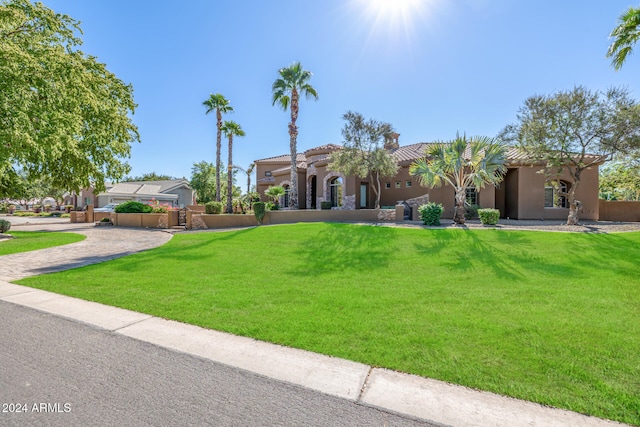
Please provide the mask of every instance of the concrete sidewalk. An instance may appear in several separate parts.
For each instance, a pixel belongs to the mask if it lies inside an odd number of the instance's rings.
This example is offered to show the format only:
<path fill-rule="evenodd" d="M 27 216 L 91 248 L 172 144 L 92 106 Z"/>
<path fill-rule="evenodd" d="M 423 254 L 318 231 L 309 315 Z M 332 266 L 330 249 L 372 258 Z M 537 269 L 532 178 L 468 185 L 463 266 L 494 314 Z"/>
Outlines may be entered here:
<path fill-rule="evenodd" d="M 303 386 L 324 393 L 362 404 L 444 425 L 462 426 L 618 426 L 622 424 L 475 390 L 434 380 L 377 368 L 346 360 L 281 346 L 158 318 L 148 315 L 0 281 L 0 300 L 85 323 L 146 342 L 253 372 L 271 378 Z"/>

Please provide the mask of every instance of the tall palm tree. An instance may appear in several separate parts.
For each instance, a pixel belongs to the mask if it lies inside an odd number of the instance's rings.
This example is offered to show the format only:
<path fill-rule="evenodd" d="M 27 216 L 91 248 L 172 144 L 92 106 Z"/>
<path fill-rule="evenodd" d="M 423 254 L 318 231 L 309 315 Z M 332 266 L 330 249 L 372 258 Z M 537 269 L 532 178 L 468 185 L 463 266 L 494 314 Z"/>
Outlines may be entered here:
<path fill-rule="evenodd" d="M 495 184 L 501 181 L 506 170 L 506 147 L 494 139 L 486 137 L 474 137 L 467 139 L 466 135 L 461 138 L 458 134 L 453 141 L 436 143 L 427 150 L 425 158 L 417 160 L 410 166 L 410 174 L 417 177 L 422 185 L 429 188 L 438 187 L 445 183 L 451 185 L 455 191 L 454 223 L 465 224 L 465 215 L 466 189 L 470 187 L 481 189 L 487 184 Z"/>
<path fill-rule="evenodd" d="M 256 166 L 254 162 L 252 162 L 245 171 L 247 175 L 247 194 L 251 193 L 250 192 L 251 182 L 251 175 L 253 172 Z"/>
<path fill-rule="evenodd" d="M 318 96 L 316 89 L 312 87 L 309 83 L 312 73 L 303 69 L 300 62 L 295 62 L 291 66 L 278 70 L 280 76 L 272 85 L 273 98 L 272 105 L 278 104 L 285 112 L 290 106 L 291 120 L 288 126 L 290 138 L 291 171 L 290 200 L 290 205 L 292 209 L 298 209 L 297 172 L 297 143 L 298 129 L 296 123 L 299 111 L 299 100 L 300 94 L 304 94 L 308 99 L 312 98 L 317 100 Z"/>
<path fill-rule="evenodd" d="M 611 32 L 610 37 L 614 38 L 613 43 L 608 47 L 607 57 L 612 57 L 612 64 L 615 69 L 619 70 L 628 57 L 633 51 L 633 47 L 640 38 L 640 8 L 635 8 L 631 7 L 619 17 L 619 25 Z"/>
<path fill-rule="evenodd" d="M 220 181 L 221 157 L 221 137 L 222 117 L 222 113 L 233 112 L 233 107 L 231 107 L 228 100 L 222 95 L 218 93 L 219 94 L 210 94 L 209 98 L 202 103 L 207 109 L 206 114 L 208 114 L 215 111 L 217 122 L 217 132 L 216 155 L 216 201 L 221 201 L 221 185 Z"/>
<path fill-rule="evenodd" d="M 233 121 L 225 121 L 221 127 L 221 131 L 228 137 L 228 160 L 227 183 L 227 198 L 226 213 L 233 213 L 232 192 L 233 194 L 233 167 L 232 158 L 233 136 L 246 136 L 240 125 Z"/>

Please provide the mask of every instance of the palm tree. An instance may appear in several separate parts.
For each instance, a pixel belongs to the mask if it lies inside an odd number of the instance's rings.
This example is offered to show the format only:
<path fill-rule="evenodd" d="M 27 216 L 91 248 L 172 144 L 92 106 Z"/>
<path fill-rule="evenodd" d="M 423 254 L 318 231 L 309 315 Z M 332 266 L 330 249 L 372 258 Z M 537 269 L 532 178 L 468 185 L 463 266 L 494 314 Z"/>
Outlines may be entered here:
<path fill-rule="evenodd" d="M 290 200 L 290 205 L 292 209 L 298 209 L 297 172 L 297 141 L 298 129 L 296 123 L 299 111 L 299 98 L 300 94 L 304 94 L 308 98 L 313 98 L 317 100 L 318 96 L 316 89 L 312 87 L 309 83 L 312 73 L 303 69 L 300 62 L 295 62 L 291 66 L 278 70 L 280 76 L 272 85 L 273 98 L 272 105 L 278 104 L 285 112 L 290 106 L 291 120 L 288 126 L 290 138 L 291 171 Z"/>
<path fill-rule="evenodd" d="M 227 183 L 227 198 L 226 213 L 233 213 L 232 195 L 233 189 L 233 169 L 232 156 L 233 136 L 246 136 L 240 125 L 233 121 L 225 121 L 220 130 L 228 137 L 228 160 Z"/>
<path fill-rule="evenodd" d="M 222 117 L 222 113 L 233 112 L 233 107 L 229 106 L 229 102 L 222 94 L 211 94 L 207 100 L 202 103 L 207 109 L 206 114 L 216 111 L 217 127 L 216 161 L 216 201 L 221 202 L 221 185 L 220 181 L 221 157 L 221 137 Z"/>
<path fill-rule="evenodd" d="M 640 8 L 635 8 L 631 7 L 619 17 L 619 25 L 611 32 L 610 37 L 614 38 L 613 43 L 608 47 L 607 57 L 612 57 L 612 64 L 615 69 L 619 70 L 627 58 L 627 56 L 633 52 L 633 47 L 640 38 Z"/>
<path fill-rule="evenodd" d="M 279 185 L 277 186 L 271 186 L 264 192 L 267 197 L 270 198 L 275 206 L 275 209 L 278 209 L 279 205 L 279 201 L 281 197 L 285 195 L 286 191 L 284 187 Z"/>
<path fill-rule="evenodd" d="M 247 194 L 251 193 L 250 192 L 251 182 L 251 175 L 253 172 L 256 166 L 254 162 L 252 162 L 245 171 L 247 175 Z"/>
<path fill-rule="evenodd" d="M 453 141 L 436 143 L 427 150 L 425 158 L 417 160 L 410 166 L 410 175 L 417 176 L 423 186 L 430 188 L 438 187 L 445 183 L 454 187 L 455 197 L 454 222 L 458 224 L 465 224 L 465 213 L 466 191 L 468 187 L 482 188 L 487 184 L 495 184 L 500 182 L 506 170 L 505 161 L 506 157 L 504 145 L 491 138 L 485 137 L 474 137 L 467 139 L 466 135 L 461 138 L 458 134 Z"/>

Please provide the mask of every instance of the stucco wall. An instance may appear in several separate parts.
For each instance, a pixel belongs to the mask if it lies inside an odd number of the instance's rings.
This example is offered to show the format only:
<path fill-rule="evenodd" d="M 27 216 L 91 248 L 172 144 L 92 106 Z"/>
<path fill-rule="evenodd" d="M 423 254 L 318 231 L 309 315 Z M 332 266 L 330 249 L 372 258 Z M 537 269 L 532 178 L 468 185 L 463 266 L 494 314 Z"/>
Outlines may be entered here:
<path fill-rule="evenodd" d="M 613 201 L 599 200 L 599 220 L 606 221 L 640 222 L 640 202 L 630 201 Z"/>
<path fill-rule="evenodd" d="M 517 197 L 517 219 L 541 219 L 554 220 L 567 219 L 569 208 L 546 208 L 544 205 L 546 176 L 540 173 L 542 167 L 523 167 L 518 170 L 517 180 L 519 189 Z M 599 215 L 598 188 L 598 171 L 596 167 L 583 171 L 581 181 L 576 193 L 576 199 L 582 202 L 582 208 L 578 214 L 581 219 L 597 220 Z M 573 181 L 566 170 L 559 178 L 569 183 Z M 511 188 L 508 182 L 507 187 Z"/>

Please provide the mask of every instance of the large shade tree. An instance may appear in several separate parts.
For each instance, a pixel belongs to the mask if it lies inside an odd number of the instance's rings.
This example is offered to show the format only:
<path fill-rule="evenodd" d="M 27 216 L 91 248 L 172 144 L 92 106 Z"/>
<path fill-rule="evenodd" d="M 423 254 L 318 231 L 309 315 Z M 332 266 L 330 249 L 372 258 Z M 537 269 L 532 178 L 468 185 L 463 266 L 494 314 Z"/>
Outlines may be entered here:
<path fill-rule="evenodd" d="M 612 58 L 612 66 L 617 70 L 621 69 L 628 56 L 633 53 L 633 48 L 640 38 L 640 8 L 629 7 L 619 18 L 619 25 L 611 32 L 610 36 L 613 40 L 612 44 L 608 47 L 607 57 Z"/>
<path fill-rule="evenodd" d="M 41 3 L 32 3 L 27 0 L 13 0 L 0 3 L 0 196 L 12 193 L 10 186 L 18 180 L 18 170 L 24 171 L 30 179 L 45 178 L 54 187 L 77 191 L 92 186 L 99 191 L 104 190 L 104 180 L 120 180 L 131 169 L 125 160 L 130 156 L 131 143 L 139 141 L 139 134 L 131 119 L 135 106 L 132 86 L 124 83 L 95 58 L 79 50 L 81 29 L 77 21 L 66 15 L 57 14 Z"/>
<path fill-rule="evenodd" d="M 318 95 L 317 91 L 309 82 L 312 76 L 310 71 L 304 70 L 300 62 L 295 62 L 289 67 L 283 68 L 278 71 L 279 77 L 272 85 L 272 91 L 273 95 L 272 102 L 273 105 L 277 104 L 285 111 L 290 110 L 291 120 L 288 126 L 288 130 L 290 138 L 291 174 L 290 175 L 290 205 L 292 209 L 298 209 L 297 165 L 297 144 L 298 128 L 296 123 L 298 118 L 299 110 L 299 104 L 300 94 L 304 95 L 308 98 L 318 99 Z"/>
<path fill-rule="evenodd" d="M 579 211 L 582 204 L 576 197 L 576 192 L 581 184 L 582 174 L 585 170 L 595 167 L 616 155 L 631 151 L 640 145 L 640 105 L 630 97 L 626 89 L 613 88 L 604 92 L 594 91 L 578 86 L 571 90 L 557 92 L 551 95 L 536 95 L 527 99 L 519 110 L 516 123 L 508 126 L 500 134 L 504 140 L 516 143 L 530 158 L 540 161 L 544 166 L 542 172 L 546 175 L 548 183 L 557 184 L 564 171 L 571 177 L 571 184 L 563 191 L 556 187 L 559 195 L 567 198 L 569 206 L 567 224 L 576 225 L 579 221 Z"/>
<path fill-rule="evenodd" d="M 207 114 L 215 112 L 216 116 L 217 135 L 216 138 L 216 173 L 215 177 L 216 181 L 216 201 L 221 201 L 221 152 L 222 114 L 225 113 L 233 112 L 233 108 L 225 97 L 221 94 L 217 93 L 218 94 L 210 94 L 209 98 L 202 103 L 207 108 L 206 113 Z"/>
<path fill-rule="evenodd" d="M 225 121 L 221 128 L 222 131 L 228 139 L 228 159 L 227 182 L 227 194 L 226 213 L 233 213 L 233 176 L 234 176 L 232 159 L 233 141 L 234 136 L 244 137 L 245 133 L 239 124 L 233 121 Z"/>
<path fill-rule="evenodd" d="M 506 170 L 506 148 L 499 140 L 482 136 L 466 138 L 466 134 L 462 136 L 457 135 L 453 141 L 435 143 L 428 148 L 424 157 L 415 161 L 410 167 L 410 174 L 417 177 L 421 185 L 430 188 L 439 187 L 446 183 L 454 187 L 455 195 L 454 222 L 458 224 L 465 224 L 465 212 L 466 192 L 468 188 L 482 189 L 486 184 L 495 185 L 501 181 Z"/>
<path fill-rule="evenodd" d="M 372 183 L 372 187 L 376 196 L 375 208 L 380 208 L 381 184 L 381 178 L 394 176 L 398 168 L 397 162 L 391 154 L 384 149 L 384 140 L 392 134 L 394 128 L 388 123 L 382 122 L 371 119 L 367 120 L 361 113 L 349 111 L 343 115 L 345 123 L 342 129 L 342 133 L 344 140 L 342 149 L 331 154 L 331 158 L 328 168 L 346 175 L 355 175 L 361 178 L 369 178 Z"/>

